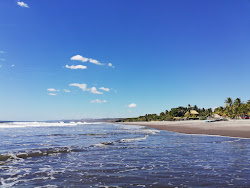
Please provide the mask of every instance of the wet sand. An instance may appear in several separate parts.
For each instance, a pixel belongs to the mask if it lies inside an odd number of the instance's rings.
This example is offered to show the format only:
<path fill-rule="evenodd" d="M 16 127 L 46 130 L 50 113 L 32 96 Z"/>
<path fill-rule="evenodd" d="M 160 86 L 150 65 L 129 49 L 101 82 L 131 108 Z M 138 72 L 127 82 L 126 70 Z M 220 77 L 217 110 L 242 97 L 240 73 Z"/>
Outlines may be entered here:
<path fill-rule="evenodd" d="M 161 130 L 171 131 L 180 133 L 191 134 L 198 134 L 215 135 L 232 137 L 249 138 L 250 138 L 250 120 L 231 120 L 227 121 L 209 122 L 210 123 L 200 120 L 192 120 L 188 121 L 162 121 L 140 122 L 125 122 L 121 124 L 136 125 L 140 125 Z"/>

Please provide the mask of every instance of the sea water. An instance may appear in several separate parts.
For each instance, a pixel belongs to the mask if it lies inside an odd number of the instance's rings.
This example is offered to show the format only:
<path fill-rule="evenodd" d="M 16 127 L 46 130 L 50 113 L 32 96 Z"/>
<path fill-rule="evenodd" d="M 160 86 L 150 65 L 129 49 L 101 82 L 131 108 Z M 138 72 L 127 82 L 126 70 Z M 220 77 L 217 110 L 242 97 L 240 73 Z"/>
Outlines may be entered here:
<path fill-rule="evenodd" d="M 142 126 L 99 123 L 90 123 L 74 122 L 68 123 L 60 122 L 56 123 L 38 122 L 12 122 L 12 123 L 0 123 L 0 187 L 250 187 L 250 140 L 246 139 L 212 136 L 179 134 L 165 131 L 160 131 Z"/>

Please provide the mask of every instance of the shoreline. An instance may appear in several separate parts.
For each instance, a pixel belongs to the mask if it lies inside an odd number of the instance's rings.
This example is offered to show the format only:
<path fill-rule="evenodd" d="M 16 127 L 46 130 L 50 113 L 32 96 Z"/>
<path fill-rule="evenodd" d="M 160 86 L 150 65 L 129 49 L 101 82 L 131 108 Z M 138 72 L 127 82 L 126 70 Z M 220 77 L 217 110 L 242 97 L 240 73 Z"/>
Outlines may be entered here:
<path fill-rule="evenodd" d="M 205 135 L 222 136 L 238 138 L 245 138 L 249 139 L 250 137 L 250 120 L 231 120 L 227 121 L 209 122 L 209 123 L 204 120 L 189 120 L 187 121 L 162 121 L 140 122 L 118 122 L 121 124 L 134 125 L 138 125 L 145 126 L 156 129 L 186 134 L 196 134 Z"/>

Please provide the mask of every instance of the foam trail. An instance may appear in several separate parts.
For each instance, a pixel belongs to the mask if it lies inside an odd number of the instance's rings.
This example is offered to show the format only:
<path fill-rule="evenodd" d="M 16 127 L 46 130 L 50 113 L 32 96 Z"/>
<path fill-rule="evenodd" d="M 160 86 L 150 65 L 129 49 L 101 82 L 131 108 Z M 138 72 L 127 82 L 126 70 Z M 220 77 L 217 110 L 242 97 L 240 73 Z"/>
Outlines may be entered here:
<path fill-rule="evenodd" d="M 39 150 L 34 150 L 23 152 L 15 153 L 1 154 L 0 157 L 0 161 L 4 162 L 5 161 L 9 161 L 21 159 L 20 160 L 30 157 L 35 157 L 44 156 L 52 154 L 61 153 L 79 152 L 82 152 L 83 150 L 75 148 L 67 147 L 60 147 L 58 148 L 51 148 Z"/>
<path fill-rule="evenodd" d="M 52 122 L 54 123 L 48 122 L 13 122 L 9 123 L 0 123 L 0 128 L 14 128 L 31 127 L 49 127 L 66 126 L 74 126 L 78 125 L 77 123 L 73 122 L 68 123 L 60 122 Z"/>
<path fill-rule="evenodd" d="M 134 138 L 122 139 L 121 138 L 120 142 L 130 142 L 143 140 L 147 139 L 148 135 L 143 136 L 145 137 Z"/>

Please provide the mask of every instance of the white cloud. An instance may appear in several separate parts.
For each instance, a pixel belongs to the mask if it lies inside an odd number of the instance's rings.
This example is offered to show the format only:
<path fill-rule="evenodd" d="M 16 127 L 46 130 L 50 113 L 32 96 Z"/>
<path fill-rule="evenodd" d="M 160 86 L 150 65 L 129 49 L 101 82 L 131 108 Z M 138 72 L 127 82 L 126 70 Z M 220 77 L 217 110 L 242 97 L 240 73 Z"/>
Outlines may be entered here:
<path fill-rule="evenodd" d="M 65 89 L 63 90 L 68 93 L 72 91 Z"/>
<path fill-rule="evenodd" d="M 53 88 L 49 88 L 46 90 L 53 92 L 59 91 L 61 90 L 57 90 Z"/>
<path fill-rule="evenodd" d="M 90 103 L 107 103 L 107 101 L 105 100 L 101 100 L 98 99 L 90 101 Z"/>
<path fill-rule="evenodd" d="M 91 89 L 90 87 L 90 92 L 96 94 L 104 94 L 101 92 L 97 91 L 96 87 L 92 87 Z"/>
<path fill-rule="evenodd" d="M 12 67 L 16 66 L 14 65 L 14 64 L 10 66 Z"/>
<path fill-rule="evenodd" d="M 84 91 L 89 91 L 89 89 L 87 89 L 87 84 L 83 84 L 73 83 L 68 85 L 70 86 L 74 86 L 79 88 L 83 90 Z"/>
<path fill-rule="evenodd" d="M 83 84 L 73 83 L 68 85 L 70 86 L 74 86 L 79 88 L 83 90 L 84 91 L 88 91 L 95 94 L 104 94 L 102 92 L 98 91 L 96 87 L 93 87 L 89 89 L 87 88 L 87 84 Z"/>
<path fill-rule="evenodd" d="M 113 68 L 115 67 L 111 64 L 113 63 L 108 63 L 108 66 Z"/>
<path fill-rule="evenodd" d="M 94 59 L 89 58 L 89 62 L 97 65 L 104 65 L 102 64 L 98 61 Z"/>
<path fill-rule="evenodd" d="M 50 93 L 47 95 L 56 96 L 56 94 L 54 93 Z"/>
<path fill-rule="evenodd" d="M 4 51 L 0 51 L 0 54 L 6 53 Z"/>
<path fill-rule="evenodd" d="M 91 63 L 98 65 L 105 65 L 101 63 L 97 60 L 91 58 L 87 58 L 80 55 L 76 55 L 72 57 L 71 56 L 71 60 L 75 60 L 85 62 L 89 61 Z"/>
<path fill-rule="evenodd" d="M 29 8 L 28 4 L 24 3 L 25 2 L 18 1 L 17 4 L 22 7 Z"/>
<path fill-rule="evenodd" d="M 132 103 L 128 105 L 129 108 L 133 108 L 137 106 L 135 103 Z"/>
<path fill-rule="evenodd" d="M 98 89 L 109 92 L 111 90 L 108 88 L 101 87 Z"/>
<path fill-rule="evenodd" d="M 71 69 L 87 69 L 87 66 L 79 65 L 70 65 L 72 66 L 67 65 L 64 67 Z"/>
<path fill-rule="evenodd" d="M 84 62 L 87 62 L 89 59 L 80 55 L 76 55 L 72 57 L 71 56 L 71 60 L 76 60 Z"/>

